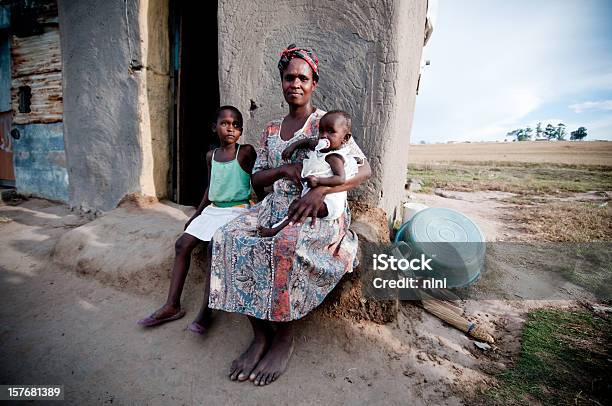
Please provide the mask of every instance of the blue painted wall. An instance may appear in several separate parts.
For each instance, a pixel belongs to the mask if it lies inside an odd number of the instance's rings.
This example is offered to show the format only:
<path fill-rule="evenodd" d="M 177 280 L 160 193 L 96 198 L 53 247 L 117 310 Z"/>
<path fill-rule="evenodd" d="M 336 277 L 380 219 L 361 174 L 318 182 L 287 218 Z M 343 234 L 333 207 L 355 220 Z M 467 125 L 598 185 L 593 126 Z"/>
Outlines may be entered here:
<path fill-rule="evenodd" d="M 10 16 L 8 6 L 0 6 L 0 33 L 0 111 L 7 111 L 11 110 L 11 65 L 10 42 L 10 34 L 8 29 L 10 26 Z"/>
<path fill-rule="evenodd" d="M 1 30 L 0 33 L 0 111 L 4 112 L 11 110 L 11 65 L 10 42 L 9 34 L 7 30 Z"/>
<path fill-rule="evenodd" d="M 53 124 L 40 124 L 18 125 L 13 126 L 20 132 L 20 139 L 13 141 L 14 163 L 16 182 L 16 187 L 19 193 L 35 195 L 41 197 L 67 202 L 69 198 L 68 185 L 68 173 L 66 167 L 66 158 L 63 131 L 63 123 L 55 123 Z"/>
<path fill-rule="evenodd" d="M 9 6 L 0 6 L 0 29 L 10 28 L 10 11 Z"/>

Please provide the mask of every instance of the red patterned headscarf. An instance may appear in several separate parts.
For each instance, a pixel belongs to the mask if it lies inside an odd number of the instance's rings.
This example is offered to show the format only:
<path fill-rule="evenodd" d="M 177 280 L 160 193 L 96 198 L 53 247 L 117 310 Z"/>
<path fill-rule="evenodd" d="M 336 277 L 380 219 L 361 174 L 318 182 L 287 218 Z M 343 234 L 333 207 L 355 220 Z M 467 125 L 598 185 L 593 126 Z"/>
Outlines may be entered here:
<path fill-rule="evenodd" d="M 299 58 L 305 61 L 311 68 L 313 72 L 313 79 L 317 82 L 319 78 L 318 71 L 318 65 L 319 61 L 315 53 L 308 49 L 298 47 L 294 44 L 290 44 L 286 49 L 284 49 L 280 55 L 281 57 L 278 63 L 278 68 L 280 72 L 281 76 L 291 60 L 295 58 Z"/>

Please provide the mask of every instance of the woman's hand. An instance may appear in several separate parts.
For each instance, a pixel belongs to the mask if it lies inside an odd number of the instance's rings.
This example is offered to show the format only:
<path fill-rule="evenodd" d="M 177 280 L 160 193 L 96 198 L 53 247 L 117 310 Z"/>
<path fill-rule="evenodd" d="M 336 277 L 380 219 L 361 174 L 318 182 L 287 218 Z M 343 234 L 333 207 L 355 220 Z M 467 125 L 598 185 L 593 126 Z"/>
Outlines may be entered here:
<path fill-rule="evenodd" d="M 326 187 L 318 187 L 308 191 L 305 195 L 300 198 L 293 201 L 288 209 L 288 219 L 290 220 L 290 224 L 300 224 L 304 222 L 307 217 L 311 217 L 312 221 L 311 226 L 314 227 L 316 223 L 317 216 L 319 211 L 324 205 L 324 195 L 323 191 Z"/>
<path fill-rule="evenodd" d="M 294 144 L 288 146 L 282 153 L 281 155 L 283 160 L 288 161 L 289 161 L 291 157 L 295 151 Z"/>
<path fill-rule="evenodd" d="M 355 176 L 345 181 L 342 185 L 333 187 L 321 186 L 312 189 L 302 197 L 292 202 L 288 209 L 288 217 L 291 223 L 302 223 L 308 216 L 312 217 L 312 226 L 316 225 L 316 220 L 318 212 L 324 205 L 324 198 L 326 194 L 340 192 L 352 189 L 358 186 L 371 176 L 371 168 L 368 162 L 366 161 L 359 167 L 358 172 Z"/>

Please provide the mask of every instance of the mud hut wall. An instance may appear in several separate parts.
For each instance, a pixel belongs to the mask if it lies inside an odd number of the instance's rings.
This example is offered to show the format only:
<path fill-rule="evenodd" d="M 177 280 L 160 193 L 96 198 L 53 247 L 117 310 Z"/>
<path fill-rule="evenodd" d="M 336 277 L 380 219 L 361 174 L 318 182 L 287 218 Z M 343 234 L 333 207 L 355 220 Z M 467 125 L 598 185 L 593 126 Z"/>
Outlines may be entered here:
<path fill-rule="evenodd" d="M 13 34 L 11 40 L 11 103 L 13 128 L 19 135 L 17 139 L 12 140 L 14 157 L 15 183 L 17 190 L 22 193 L 63 201 L 67 201 L 69 180 L 66 165 L 63 125 L 62 70 L 57 4 L 54 0 L 36 2 L 31 9 L 32 20 L 20 21 L 21 27 L 11 27 Z M 20 102 L 20 94 L 27 88 L 31 96 L 28 102 Z"/>
<path fill-rule="evenodd" d="M 269 120 L 282 117 L 287 112 L 280 88 L 280 77 L 277 66 L 280 50 L 292 43 L 313 48 L 320 58 L 320 79 L 315 96 L 315 105 L 326 110 L 338 108 L 348 111 L 353 118 L 354 128 L 353 135 L 368 157 L 373 171 L 373 178 L 351 196 L 364 202 L 382 207 L 390 213 L 399 201 L 405 180 L 407 152 L 425 24 L 426 0 L 368 0 L 357 2 L 322 0 L 255 0 L 247 3 L 237 0 L 219 0 L 218 16 L 219 32 L 218 44 L 221 104 L 234 104 L 247 114 L 245 118 L 245 142 L 257 143 L 261 131 Z"/>
<path fill-rule="evenodd" d="M 424 45 L 427 2 L 423 1 L 416 6 L 413 1 L 396 1 L 397 8 L 394 14 L 394 43 L 396 60 L 384 65 L 388 76 L 395 78 L 392 84 L 380 83 L 378 93 L 388 93 L 393 94 L 391 103 L 382 109 L 387 112 L 382 117 L 382 121 L 387 122 L 388 126 L 385 134 L 380 140 L 382 147 L 380 172 L 381 183 L 380 190 L 376 191 L 379 197 L 378 206 L 384 209 L 388 216 L 392 218 L 399 214 L 399 205 L 405 197 L 405 185 L 407 177 L 407 168 L 409 156 L 409 145 L 415 107 L 420 70 L 420 62 Z"/>
<path fill-rule="evenodd" d="M 79 1 L 59 0 L 59 9 L 64 75 L 65 132 L 68 168 L 72 180 L 70 184 L 70 205 L 86 210 L 111 210 L 125 195 L 137 192 L 154 196 L 165 196 L 167 192 L 167 176 L 169 161 L 168 133 L 169 83 L 167 62 L 169 45 L 167 33 L 167 1 L 146 0 L 108 1 L 83 0 Z M 154 65 L 148 66 L 149 55 L 153 55 Z M 149 44 L 149 38 L 155 38 L 155 44 Z"/>
<path fill-rule="evenodd" d="M 70 189 L 70 205 L 86 210 L 95 209 L 108 210 L 113 208 L 125 194 L 139 191 L 139 177 L 142 161 L 140 150 L 138 99 L 139 84 L 132 67 L 138 64 L 140 57 L 138 43 L 138 3 L 132 0 L 127 2 L 86 0 L 82 1 L 59 0 L 60 29 L 63 59 L 64 83 L 65 135 L 68 167 L 71 178 Z"/>

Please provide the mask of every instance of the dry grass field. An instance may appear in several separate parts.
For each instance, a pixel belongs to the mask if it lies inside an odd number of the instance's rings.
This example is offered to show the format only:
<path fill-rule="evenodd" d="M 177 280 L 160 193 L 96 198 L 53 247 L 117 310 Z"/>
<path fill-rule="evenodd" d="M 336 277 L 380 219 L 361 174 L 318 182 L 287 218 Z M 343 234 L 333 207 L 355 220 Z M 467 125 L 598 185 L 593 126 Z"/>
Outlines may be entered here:
<path fill-rule="evenodd" d="M 534 239 L 548 241 L 612 241 L 612 206 L 609 202 L 612 191 L 612 142 L 567 142 L 466 143 L 448 144 L 410 145 L 407 178 L 421 180 L 423 192 L 430 193 L 440 190 L 468 192 L 485 191 L 495 191 L 514 194 L 504 199 L 511 205 L 510 216 Z"/>
<path fill-rule="evenodd" d="M 483 143 L 411 145 L 409 151 L 408 180 L 408 198 L 439 202 L 437 207 L 453 208 L 484 222 L 489 221 L 505 230 L 503 241 L 550 244 L 559 253 L 566 253 L 573 242 L 594 259 L 599 249 L 608 253 L 612 236 L 612 142 L 516 142 L 512 143 Z M 520 405 L 527 404 L 558 405 L 562 404 L 593 405 L 608 404 L 612 396 L 609 385 L 610 365 L 609 344 L 612 339 L 612 319 L 608 313 L 598 314 L 591 305 L 576 301 L 568 308 L 554 308 L 550 302 L 541 302 L 543 307 L 527 313 L 520 337 L 513 338 L 514 343 L 520 341 L 520 352 L 503 363 L 504 369 L 494 375 L 495 383 L 483 385 L 482 397 L 465 402 L 474 405 Z M 602 262 L 594 262 L 583 268 L 574 265 L 583 254 L 565 258 L 553 254 L 547 257 L 558 276 L 591 292 L 607 292 L 596 296 L 609 308 L 612 277 L 608 254 Z M 509 280 L 533 274 L 531 258 L 517 261 L 517 274 L 509 276 Z M 521 251 L 507 248 L 507 258 L 521 258 Z M 504 257 L 498 257 L 494 263 L 504 263 Z"/>
<path fill-rule="evenodd" d="M 466 143 L 444 144 L 410 145 L 409 152 L 409 163 L 415 165 L 431 163 L 449 163 L 457 161 L 468 162 L 494 162 L 498 163 L 511 162 L 544 163 L 567 165 L 583 165 L 612 166 L 612 142 L 603 141 L 581 142 L 562 141 L 558 142 L 534 141 L 498 143 L 493 142 L 485 143 Z"/>

